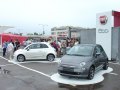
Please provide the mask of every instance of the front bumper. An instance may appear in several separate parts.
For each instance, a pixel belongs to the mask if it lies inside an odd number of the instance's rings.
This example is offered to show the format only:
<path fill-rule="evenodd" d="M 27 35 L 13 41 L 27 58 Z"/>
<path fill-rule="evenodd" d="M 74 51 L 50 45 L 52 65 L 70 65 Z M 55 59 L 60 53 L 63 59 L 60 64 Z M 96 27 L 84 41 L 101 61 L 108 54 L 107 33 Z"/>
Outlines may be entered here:
<path fill-rule="evenodd" d="M 88 75 L 88 70 L 85 68 L 78 68 L 64 67 L 58 67 L 58 73 L 63 76 L 74 77 L 87 77 Z"/>

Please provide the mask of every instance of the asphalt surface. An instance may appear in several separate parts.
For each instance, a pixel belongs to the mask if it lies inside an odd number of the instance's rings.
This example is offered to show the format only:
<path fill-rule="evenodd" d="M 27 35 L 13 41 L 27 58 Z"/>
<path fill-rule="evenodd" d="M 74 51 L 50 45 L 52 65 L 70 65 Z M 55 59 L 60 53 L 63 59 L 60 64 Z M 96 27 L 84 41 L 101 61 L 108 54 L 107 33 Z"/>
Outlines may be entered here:
<path fill-rule="evenodd" d="M 105 78 L 103 82 L 93 85 L 76 86 L 66 85 L 62 85 L 62 87 L 58 87 L 58 84 L 55 82 L 51 80 L 50 76 L 57 72 L 57 62 L 46 62 L 48 61 L 42 62 L 43 61 L 37 62 L 39 61 L 33 62 L 29 61 L 22 63 L 14 63 L 8 62 L 8 60 L 1 57 L 0 58 L 0 68 L 1 66 L 0 73 L 0 90 L 120 90 L 120 64 L 116 63 L 110 62 L 110 67 L 113 68 L 113 72 L 109 74 L 105 74 L 104 77 Z"/>

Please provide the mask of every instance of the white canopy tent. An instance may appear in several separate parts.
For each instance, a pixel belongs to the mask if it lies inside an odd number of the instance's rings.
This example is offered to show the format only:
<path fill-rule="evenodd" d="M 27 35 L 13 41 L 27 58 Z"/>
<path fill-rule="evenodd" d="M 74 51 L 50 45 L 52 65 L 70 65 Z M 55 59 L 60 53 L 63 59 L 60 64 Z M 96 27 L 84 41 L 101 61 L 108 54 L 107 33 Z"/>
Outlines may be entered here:
<path fill-rule="evenodd" d="M 0 26 L 0 33 L 4 33 L 4 31 L 10 28 L 15 28 L 11 26 Z"/>

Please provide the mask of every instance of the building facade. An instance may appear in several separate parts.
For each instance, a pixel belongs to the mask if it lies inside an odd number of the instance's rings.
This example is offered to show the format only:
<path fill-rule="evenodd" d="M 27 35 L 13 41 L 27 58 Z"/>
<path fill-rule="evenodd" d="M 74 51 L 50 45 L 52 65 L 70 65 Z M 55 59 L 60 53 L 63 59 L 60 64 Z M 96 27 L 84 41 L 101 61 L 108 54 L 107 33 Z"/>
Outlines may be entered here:
<path fill-rule="evenodd" d="M 96 33 L 95 29 L 96 30 L 95 28 L 85 28 L 79 27 L 67 26 L 64 26 L 60 27 L 55 27 L 51 29 L 51 36 L 55 37 L 56 39 L 59 38 L 77 38 L 82 41 L 79 42 L 86 43 L 89 41 L 89 43 L 95 43 L 96 41 L 95 37 L 96 37 L 95 31 Z M 91 36 L 91 38 L 86 38 L 89 36 Z M 93 42 L 91 42 L 92 39 Z"/>
<path fill-rule="evenodd" d="M 51 29 L 51 36 L 58 38 L 68 38 L 66 37 L 71 38 L 76 38 L 80 37 L 80 34 L 78 32 L 83 28 L 79 27 L 67 26 L 62 26 L 60 27 L 55 27 Z M 73 30 L 73 31 L 72 32 L 72 30 Z"/>

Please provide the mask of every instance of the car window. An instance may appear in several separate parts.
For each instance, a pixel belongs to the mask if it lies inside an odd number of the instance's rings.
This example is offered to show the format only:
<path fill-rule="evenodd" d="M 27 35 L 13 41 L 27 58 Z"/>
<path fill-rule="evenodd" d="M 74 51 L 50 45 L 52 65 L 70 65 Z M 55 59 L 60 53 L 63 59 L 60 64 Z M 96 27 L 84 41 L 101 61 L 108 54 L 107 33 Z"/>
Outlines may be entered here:
<path fill-rule="evenodd" d="M 96 53 L 101 53 L 101 51 L 99 47 L 97 45 L 96 49 Z"/>
<path fill-rule="evenodd" d="M 41 44 L 41 48 L 47 48 L 49 47 L 45 44 Z"/>
<path fill-rule="evenodd" d="M 98 46 L 100 49 L 101 55 L 105 57 L 107 56 L 103 48 L 101 47 L 103 46 Z"/>
<path fill-rule="evenodd" d="M 33 44 L 29 46 L 29 49 L 36 49 L 40 48 L 40 44 Z"/>
<path fill-rule="evenodd" d="M 97 46 L 100 48 L 100 52 L 104 52 L 103 48 L 101 46 Z"/>
<path fill-rule="evenodd" d="M 91 46 L 86 46 L 88 45 L 84 46 L 78 46 L 80 45 L 76 46 L 75 46 L 70 49 L 67 53 L 69 55 L 73 55 L 86 56 L 91 56 L 93 51 L 93 47 Z"/>
<path fill-rule="evenodd" d="M 97 46 L 96 48 L 96 52 L 99 53 L 100 53 L 104 52 L 103 48 L 101 46 Z"/>

